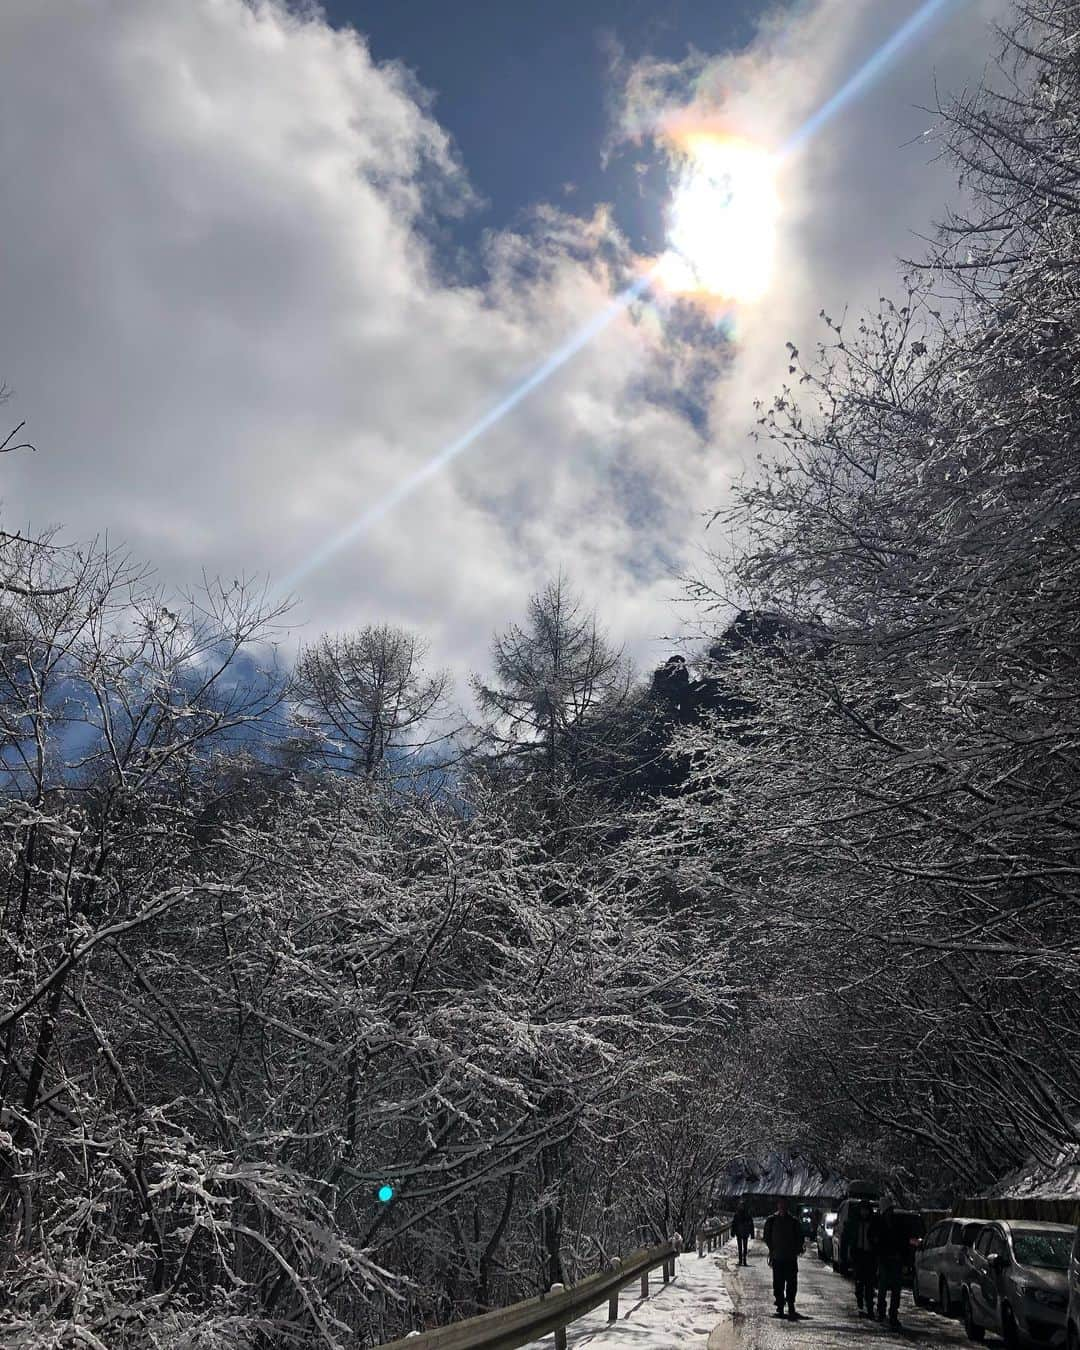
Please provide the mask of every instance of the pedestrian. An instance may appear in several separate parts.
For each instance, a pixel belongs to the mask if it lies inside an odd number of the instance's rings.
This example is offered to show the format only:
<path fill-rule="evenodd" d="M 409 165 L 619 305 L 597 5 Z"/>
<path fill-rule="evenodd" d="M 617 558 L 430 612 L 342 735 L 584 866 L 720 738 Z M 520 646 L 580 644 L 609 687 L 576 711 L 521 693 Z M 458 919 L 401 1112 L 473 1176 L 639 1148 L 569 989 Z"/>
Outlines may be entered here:
<path fill-rule="evenodd" d="M 777 1211 L 766 1219 L 763 1232 L 763 1237 L 769 1253 L 769 1263 L 772 1269 L 773 1291 L 777 1317 L 785 1317 L 785 1302 L 788 1316 L 792 1321 L 798 1318 L 795 1306 L 797 1290 L 798 1258 L 805 1249 L 805 1237 L 801 1223 L 789 1210 L 789 1201 L 782 1196 L 777 1199 Z"/>
<path fill-rule="evenodd" d="M 850 1253 L 854 1277 L 857 1308 L 860 1314 L 874 1318 L 874 1286 L 876 1271 L 876 1256 L 874 1247 L 873 1208 L 869 1201 L 864 1200 L 851 1208 L 846 1237 L 847 1248 Z"/>
<path fill-rule="evenodd" d="M 886 1295 L 889 1299 L 888 1320 L 890 1327 L 900 1329 L 899 1310 L 904 1261 L 909 1244 L 908 1232 L 896 1212 L 892 1200 L 886 1199 L 882 1205 L 881 1212 L 873 1219 L 873 1242 L 877 1265 L 877 1318 L 884 1321 L 886 1313 Z"/>
<path fill-rule="evenodd" d="M 732 1222 L 732 1231 L 737 1241 L 738 1259 L 737 1264 L 744 1266 L 748 1265 L 747 1255 L 749 1241 L 755 1236 L 754 1223 L 745 1199 L 740 1201 L 736 1208 Z"/>

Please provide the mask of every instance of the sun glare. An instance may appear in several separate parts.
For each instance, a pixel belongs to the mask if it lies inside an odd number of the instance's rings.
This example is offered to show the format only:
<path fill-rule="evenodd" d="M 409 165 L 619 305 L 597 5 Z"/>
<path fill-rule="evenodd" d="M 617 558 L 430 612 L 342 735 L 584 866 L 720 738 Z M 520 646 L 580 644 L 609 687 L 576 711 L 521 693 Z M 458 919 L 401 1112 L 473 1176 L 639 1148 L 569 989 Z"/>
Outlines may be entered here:
<path fill-rule="evenodd" d="M 771 280 L 778 209 L 775 156 L 746 141 L 716 133 L 700 132 L 680 137 L 677 145 L 684 158 L 668 217 L 668 249 L 656 267 L 658 280 L 670 292 L 744 303 L 762 299 Z"/>

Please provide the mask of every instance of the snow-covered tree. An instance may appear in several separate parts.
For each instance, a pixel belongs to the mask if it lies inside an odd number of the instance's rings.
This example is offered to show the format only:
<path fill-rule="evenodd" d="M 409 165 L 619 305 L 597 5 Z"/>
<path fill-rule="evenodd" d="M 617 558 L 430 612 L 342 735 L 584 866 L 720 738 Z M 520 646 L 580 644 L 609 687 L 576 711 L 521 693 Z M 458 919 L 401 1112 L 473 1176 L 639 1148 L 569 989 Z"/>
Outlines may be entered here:
<path fill-rule="evenodd" d="M 627 702 L 631 685 L 630 667 L 622 651 L 611 645 L 596 617 L 573 592 L 562 574 L 530 598 L 525 625 L 513 624 L 493 638 L 491 680 L 473 679 L 474 692 L 481 712 L 487 716 L 486 739 L 504 755 L 542 768 L 548 776 L 565 775 L 572 778 L 586 770 L 590 756 Z"/>
<path fill-rule="evenodd" d="M 797 383 L 761 412 L 772 448 L 727 515 L 744 548 L 719 560 L 724 580 L 697 589 L 706 606 L 738 593 L 763 638 L 742 645 L 718 670 L 728 708 L 682 738 L 695 770 L 678 815 L 688 845 L 702 828 L 732 840 L 722 878 L 733 929 L 766 978 L 772 1014 L 787 1006 L 793 1062 L 816 1065 L 822 1112 L 852 1113 L 906 1141 L 907 1164 L 929 1176 L 940 1166 L 970 1186 L 1031 1152 L 1043 1156 L 1075 1138 L 1080 1105 L 1080 1019 L 1074 954 L 1080 670 L 1080 414 L 1073 359 L 1080 322 L 1074 278 L 1080 265 L 1080 222 L 1073 167 L 1080 161 L 1079 9 L 1064 0 L 1019 5 L 998 94 L 984 91 L 949 112 L 946 138 L 966 173 L 970 207 L 950 218 L 932 268 L 909 280 L 904 296 L 854 328 L 827 320 L 829 337 L 810 363 L 790 352 Z"/>
<path fill-rule="evenodd" d="M 388 625 L 370 625 L 349 635 L 325 635 L 301 653 L 295 666 L 292 694 L 296 701 L 295 718 L 308 754 L 336 770 L 372 779 L 390 763 L 399 774 L 405 766 L 447 739 L 445 720 L 449 678 L 446 672 L 429 673 L 423 669 L 425 646 L 418 636 Z"/>

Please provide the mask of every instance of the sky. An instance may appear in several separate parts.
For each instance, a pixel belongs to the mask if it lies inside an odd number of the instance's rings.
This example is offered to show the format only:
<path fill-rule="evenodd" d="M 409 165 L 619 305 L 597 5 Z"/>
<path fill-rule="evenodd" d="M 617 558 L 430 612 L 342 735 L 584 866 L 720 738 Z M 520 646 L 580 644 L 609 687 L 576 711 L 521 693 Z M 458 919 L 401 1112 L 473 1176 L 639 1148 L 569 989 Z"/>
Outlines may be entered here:
<path fill-rule="evenodd" d="M 937 159 L 927 105 L 978 82 L 997 45 L 987 23 L 1008 13 L 1007 0 L 950 0 L 936 22 L 784 165 L 769 287 L 721 330 L 691 306 L 639 302 L 625 308 L 446 467 L 336 550 L 326 547 L 480 419 L 597 315 L 661 248 L 673 174 L 656 130 L 670 114 L 728 119 L 766 146 L 779 146 L 920 7 L 916 0 L 809 0 L 765 6 L 753 0 L 513 0 L 333 0 L 322 8 L 270 0 L 4 0 L 0 23 L 0 377 L 14 392 L 3 413 L 26 426 L 37 451 L 1 461 L 4 526 L 123 541 L 169 585 L 190 586 L 203 574 L 266 576 L 296 596 L 286 645 L 369 623 L 400 623 L 426 636 L 434 665 L 483 671 L 492 632 L 521 617 L 527 596 L 561 567 L 614 635 L 647 667 L 684 643 L 681 574 L 701 569 L 705 516 L 722 505 L 750 456 L 754 398 L 771 395 L 786 374 L 785 340 L 810 345 L 820 309 L 859 311 L 896 287 L 896 263 L 956 195 L 955 170 Z"/>
<path fill-rule="evenodd" d="M 452 238 L 470 246 L 481 229 L 519 226 L 536 202 L 554 202 L 582 212 L 611 202 L 623 231 L 639 246 L 662 246 L 662 199 L 641 193 L 631 166 L 641 160 L 640 148 L 614 140 L 611 114 L 619 94 L 619 72 L 638 60 L 682 61 L 691 49 L 711 54 L 749 43 L 763 8 L 759 0 L 588 0 L 553 0 L 550 4 L 481 0 L 460 6 L 436 0 L 333 1 L 323 7 L 331 23 L 352 26 L 365 34 L 375 60 L 402 61 L 434 97 L 433 111 L 451 136 L 485 209 L 469 214 Z"/>

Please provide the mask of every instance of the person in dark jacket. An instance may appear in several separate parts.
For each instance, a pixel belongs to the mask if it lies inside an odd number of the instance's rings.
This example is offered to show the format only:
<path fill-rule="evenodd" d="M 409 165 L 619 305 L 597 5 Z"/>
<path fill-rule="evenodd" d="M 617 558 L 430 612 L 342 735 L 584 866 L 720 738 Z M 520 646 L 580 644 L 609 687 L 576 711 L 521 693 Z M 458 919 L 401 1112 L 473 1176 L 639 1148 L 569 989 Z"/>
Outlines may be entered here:
<path fill-rule="evenodd" d="M 768 1250 L 773 1277 L 773 1291 L 777 1317 L 784 1317 L 786 1302 L 789 1317 L 795 1321 L 798 1316 L 795 1309 L 797 1289 L 798 1258 L 805 1249 L 805 1236 L 800 1221 L 790 1213 L 787 1197 L 778 1197 L 776 1212 L 767 1218 L 764 1226 L 763 1237 Z"/>
<path fill-rule="evenodd" d="M 859 1314 L 874 1317 L 874 1287 L 876 1271 L 876 1255 L 874 1245 L 874 1207 L 867 1201 L 861 1201 L 856 1205 L 851 1206 L 845 1238 L 845 1243 L 850 1254 L 854 1278 L 856 1302 Z"/>
<path fill-rule="evenodd" d="M 742 1199 L 736 1208 L 732 1222 L 732 1232 L 736 1239 L 738 1252 L 738 1264 L 744 1266 L 748 1264 L 747 1257 L 748 1243 L 755 1235 L 753 1219 L 749 1211 L 746 1201 Z"/>
<path fill-rule="evenodd" d="M 886 1200 L 872 1222 L 872 1238 L 877 1264 L 877 1316 L 880 1321 L 885 1319 L 887 1293 L 889 1298 L 888 1322 L 891 1327 L 897 1330 L 900 1326 L 898 1314 L 904 1261 L 909 1243 L 908 1232 L 896 1213 L 892 1201 Z"/>

